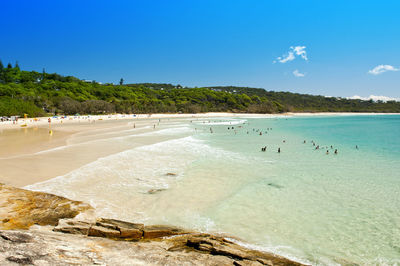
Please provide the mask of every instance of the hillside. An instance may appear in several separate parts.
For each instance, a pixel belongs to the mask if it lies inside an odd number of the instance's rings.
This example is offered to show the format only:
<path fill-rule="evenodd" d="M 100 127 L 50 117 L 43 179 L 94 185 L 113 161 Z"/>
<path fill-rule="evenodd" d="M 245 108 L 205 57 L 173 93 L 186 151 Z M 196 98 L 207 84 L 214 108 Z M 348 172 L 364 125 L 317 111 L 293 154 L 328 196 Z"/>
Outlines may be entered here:
<path fill-rule="evenodd" d="M 70 114 L 129 113 L 165 113 L 232 112 L 264 113 L 301 112 L 400 112 L 400 102 L 379 102 L 343 99 L 286 92 L 275 92 L 257 88 L 237 87 L 218 87 L 190 88 L 178 85 L 145 83 L 121 85 L 107 84 L 101 84 L 94 81 L 84 81 L 74 77 L 42 72 L 20 70 L 18 64 L 5 67 L 0 63 L 0 116 L 22 115 L 39 116 L 57 114 Z"/>

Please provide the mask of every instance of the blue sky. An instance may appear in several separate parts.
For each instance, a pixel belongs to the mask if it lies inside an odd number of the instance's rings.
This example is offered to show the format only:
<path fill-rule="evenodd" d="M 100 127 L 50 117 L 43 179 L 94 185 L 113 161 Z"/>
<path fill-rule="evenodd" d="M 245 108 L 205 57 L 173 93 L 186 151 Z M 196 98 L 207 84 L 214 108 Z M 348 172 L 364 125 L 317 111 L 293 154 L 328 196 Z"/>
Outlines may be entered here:
<path fill-rule="evenodd" d="M 22 69 L 53 72 L 106 82 L 118 82 L 122 76 L 127 83 L 152 82 L 172 83 L 190 86 L 230 85 L 260 87 L 269 90 L 274 90 L 347 97 L 357 95 L 365 97 L 371 95 L 382 95 L 400 98 L 400 27 L 400 1 L 244 1 L 202 0 L 134 1 L 72 0 L 35 1 L 1 0 L 0 11 L 2 19 L 0 35 L 0 58 L 4 64 L 18 60 Z"/>

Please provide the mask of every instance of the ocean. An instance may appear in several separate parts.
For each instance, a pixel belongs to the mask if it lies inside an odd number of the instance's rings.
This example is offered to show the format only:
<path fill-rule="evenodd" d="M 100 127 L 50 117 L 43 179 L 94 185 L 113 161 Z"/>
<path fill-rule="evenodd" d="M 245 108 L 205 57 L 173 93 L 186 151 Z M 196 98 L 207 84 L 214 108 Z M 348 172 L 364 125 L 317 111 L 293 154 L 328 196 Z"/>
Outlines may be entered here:
<path fill-rule="evenodd" d="M 164 119 L 160 124 L 160 130 L 139 135 L 153 137 L 164 135 L 174 136 L 174 139 L 134 148 L 102 158 L 62 176 L 26 188 L 53 193 L 92 204 L 100 216 L 150 224 L 168 224 L 206 232 L 227 234 L 243 245 L 279 254 L 301 262 L 317 265 L 344 265 L 348 264 L 377 265 L 392 265 L 400 263 L 400 115 L 337 115 L 333 116 L 276 117 L 268 118 L 218 118 L 171 121 Z M 122 137 L 128 142 L 135 141 L 135 135 Z"/>

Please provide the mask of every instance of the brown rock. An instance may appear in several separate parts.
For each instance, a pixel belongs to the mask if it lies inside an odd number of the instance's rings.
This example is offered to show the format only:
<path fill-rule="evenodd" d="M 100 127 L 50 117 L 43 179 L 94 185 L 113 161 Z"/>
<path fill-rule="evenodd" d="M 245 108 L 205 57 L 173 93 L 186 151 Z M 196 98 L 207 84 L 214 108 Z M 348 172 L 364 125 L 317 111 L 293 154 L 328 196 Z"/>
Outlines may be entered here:
<path fill-rule="evenodd" d="M 116 239 L 120 238 L 120 231 L 104 227 L 95 225 L 95 226 L 90 227 L 88 232 L 88 236 L 101 237 L 107 238 Z"/>
<path fill-rule="evenodd" d="M 88 235 L 89 229 L 92 225 L 92 224 L 82 221 L 77 221 L 69 219 L 61 219 L 58 224 L 53 230 L 53 231 L 66 233 Z"/>
<path fill-rule="evenodd" d="M 103 227 L 108 229 L 115 230 L 119 231 L 118 226 L 114 224 L 106 222 L 101 220 L 97 220 L 95 224 L 96 226 Z"/>
<path fill-rule="evenodd" d="M 166 236 L 179 235 L 187 233 L 187 232 L 179 228 L 170 226 L 157 225 L 154 225 L 150 226 L 144 226 L 144 235 L 143 235 L 145 239 L 150 239 L 166 237 Z"/>
<path fill-rule="evenodd" d="M 97 220 L 96 225 L 99 226 L 103 226 L 112 229 L 120 231 L 120 238 L 122 238 L 126 240 L 140 240 L 143 236 L 143 230 L 144 226 L 143 224 L 131 223 L 113 219 L 109 219 L 101 218 Z"/>
<path fill-rule="evenodd" d="M 120 233 L 120 237 L 125 239 L 128 240 L 139 240 L 143 238 L 143 231 L 134 229 L 121 229 Z"/>
<path fill-rule="evenodd" d="M 196 234 L 192 233 L 187 235 L 179 236 L 169 239 L 173 246 L 168 249 L 170 251 L 179 251 L 187 249 L 189 250 L 193 249 L 197 251 L 215 256 L 221 256 L 228 257 L 234 260 L 234 265 L 295 265 L 293 266 L 304 265 L 276 255 L 248 249 L 225 239 L 223 237 L 206 234 Z"/>
<path fill-rule="evenodd" d="M 47 193 L 31 191 L 12 187 L 0 184 L 0 217 L 2 218 L 0 221 L 0 229 L 27 229 L 34 224 L 43 225 L 56 225 L 60 219 L 68 218 L 72 218 L 82 212 L 93 208 L 91 206 L 83 202 L 70 200 L 66 198 Z"/>
<path fill-rule="evenodd" d="M 127 222 L 114 219 L 100 218 L 96 221 L 101 222 L 103 222 L 108 224 L 112 224 L 116 226 L 121 229 L 124 228 L 128 229 L 132 229 L 143 230 L 144 228 L 144 224 L 134 223 Z"/>

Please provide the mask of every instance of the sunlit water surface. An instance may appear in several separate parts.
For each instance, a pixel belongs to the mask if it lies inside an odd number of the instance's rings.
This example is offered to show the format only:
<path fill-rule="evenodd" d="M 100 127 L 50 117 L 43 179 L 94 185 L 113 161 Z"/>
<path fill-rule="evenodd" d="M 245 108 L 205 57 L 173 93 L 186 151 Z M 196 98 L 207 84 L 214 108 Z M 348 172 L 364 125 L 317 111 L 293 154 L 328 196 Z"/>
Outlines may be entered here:
<path fill-rule="evenodd" d="M 175 139 L 132 149 L 100 159 L 68 174 L 43 183 L 33 185 L 28 188 L 59 194 L 91 203 L 100 215 L 150 224 L 169 224 L 209 232 L 223 232 L 241 239 L 251 247 L 278 253 L 302 262 L 325 265 L 354 263 L 392 265 L 400 262 L 400 115 L 377 116 L 290 117 L 270 118 L 218 118 L 187 121 L 171 124 L 167 121 L 160 123 L 161 130 L 145 134 L 150 137 L 173 135 Z M 134 137 L 127 135 L 127 141 L 134 141 Z M 316 151 L 312 141 L 321 148 Z M 263 146 L 267 146 L 266 152 L 260 152 Z"/>

